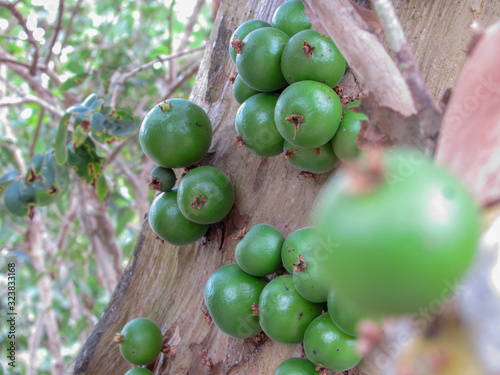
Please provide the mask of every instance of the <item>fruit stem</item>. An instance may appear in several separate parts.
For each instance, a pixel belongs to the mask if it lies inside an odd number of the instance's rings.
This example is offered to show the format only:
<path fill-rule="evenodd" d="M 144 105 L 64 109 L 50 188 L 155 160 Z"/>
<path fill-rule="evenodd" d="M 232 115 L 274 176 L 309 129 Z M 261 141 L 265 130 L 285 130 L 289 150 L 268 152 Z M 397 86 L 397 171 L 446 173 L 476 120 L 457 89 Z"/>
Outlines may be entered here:
<path fill-rule="evenodd" d="M 309 59 L 313 54 L 316 47 L 308 43 L 307 41 L 303 40 L 303 47 L 302 47 L 304 52 L 305 52 Z"/>
<path fill-rule="evenodd" d="M 300 128 L 301 125 L 304 118 L 302 115 L 298 114 L 293 114 L 289 117 L 285 118 L 285 120 L 290 122 L 295 125 L 294 135 L 293 140 L 295 140 L 296 134 L 296 133 Z"/>
<path fill-rule="evenodd" d="M 378 185 L 384 181 L 385 177 L 385 173 L 383 165 L 383 151 L 380 149 L 374 149 L 365 152 L 363 156 L 355 162 L 349 162 L 345 163 L 345 167 L 348 183 L 347 192 L 354 196 L 366 194 L 374 190 Z"/>
<path fill-rule="evenodd" d="M 252 311 L 252 316 L 259 316 L 259 307 L 257 303 L 253 303 L 251 306 L 253 313 Z"/>
<path fill-rule="evenodd" d="M 299 254 L 298 256 L 299 262 L 297 263 L 292 263 L 292 264 L 295 268 L 294 267 L 294 272 L 300 272 L 306 269 L 307 267 L 307 265 L 305 261 L 304 260 L 303 256 Z"/>
<path fill-rule="evenodd" d="M 293 154 L 294 153 L 295 153 L 299 150 L 295 149 L 291 149 L 285 148 L 284 156 L 284 160 L 287 160 L 288 158 L 292 158 Z"/>
<path fill-rule="evenodd" d="M 172 105 L 170 101 L 166 100 L 164 101 L 158 105 L 158 106 L 163 113 L 167 113 L 168 112 L 172 109 Z"/>
<path fill-rule="evenodd" d="M 231 42 L 231 45 L 235 50 L 237 54 L 240 54 L 242 45 L 242 40 L 243 39 L 239 38 Z"/>
<path fill-rule="evenodd" d="M 124 336 L 120 333 L 116 333 L 113 339 L 113 341 L 119 344 L 123 342 Z"/>
<path fill-rule="evenodd" d="M 245 141 L 243 139 L 240 135 L 237 135 L 235 138 L 235 142 L 239 143 L 238 144 L 238 147 L 243 147 L 241 146 L 245 145 Z"/>
<path fill-rule="evenodd" d="M 152 190 L 157 190 L 158 192 L 161 188 L 161 183 L 160 179 L 154 178 L 156 177 L 151 177 L 151 180 L 148 184 L 148 186 L 150 186 Z"/>
<path fill-rule="evenodd" d="M 239 234 L 235 237 L 232 239 L 236 240 L 240 240 L 243 239 L 247 232 L 246 227 L 247 226 L 243 227 L 244 228 L 240 230 Z"/>
<path fill-rule="evenodd" d="M 200 196 L 196 195 L 191 205 L 193 208 L 196 207 L 199 209 L 201 209 L 204 205 L 206 203 L 207 199 L 205 196 Z"/>

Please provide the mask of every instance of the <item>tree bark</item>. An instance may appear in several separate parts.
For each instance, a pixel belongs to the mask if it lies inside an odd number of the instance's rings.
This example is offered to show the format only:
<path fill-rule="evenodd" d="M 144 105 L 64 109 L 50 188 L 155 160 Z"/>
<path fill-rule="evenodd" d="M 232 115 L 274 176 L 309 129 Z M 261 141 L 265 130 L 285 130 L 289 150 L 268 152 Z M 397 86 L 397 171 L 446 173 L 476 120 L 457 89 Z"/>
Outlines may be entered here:
<path fill-rule="evenodd" d="M 103 315 L 85 344 L 72 369 L 75 374 L 123 374 L 132 367 L 121 357 L 118 346 L 113 343 L 113 337 L 128 321 L 138 317 L 146 317 L 156 321 L 168 337 L 176 332 L 174 341 L 177 346 L 177 353 L 174 359 L 163 356 L 155 374 L 272 374 L 279 363 L 287 358 L 303 354 L 301 345 L 281 345 L 265 339 L 261 341 L 233 339 L 220 332 L 213 324 L 207 325 L 203 311 L 203 288 L 210 275 L 220 266 L 234 262 L 235 237 L 244 226 L 248 228 L 258 223 L 266 223 L 276 226 L 286 236 L 294 230 L 311 224 L 309 214 L 318 193 L 329 175 L 321 175 L 314 178 L 304 178 L 280 157 L 260 158 L 234 143 L 234 119 L 238 105 L 232 97 L 231 88 L 228 77 L 236 74 L 236 68 L 229 58 L 227 49 L 230 36 L 239 24 L 250 19 L 270 20 L 274 11 L 283 0 L 232 0 L 222 2 L 197 78 L 191 99 L 203 107 L 211 118 L 214 131 L 212 147 L 204 163 L 218 167 L 228 174 L 235 187 L 235 204 L 231 212 L 222 222 L 212 225 L 206 237 L 194 244 L 178 247 L 156 241 L 147 221 L 143 225 L 132 257 Z M 467 37 L 457 40 L 456 35 L 462 33 L 474 15 L 459 11 L 461 7 L 452 1 L 432 1 L 424 3 L 401 1 L 394 1 L 402 23 L 430 89 L 435 98 L 452 85 L 465 59 L 456 57 L 469 41 Z M 214 365 L 210 368 L 203 364 L 199 353 L 204 351 Z M 443 68 L 438 72 L 430 62 L 444 58 Z M 420 35 L 423 26 L 414 20 L 419 18 L 428 30 L 434 30 Z M 443 22 L 440 14 L 446 12 L 448 19 L 455 22 Z M 362 370 L 354 369 L 349 374 L 362 374 Z M 435 47 L 439 41 L 445 48 Z"/>

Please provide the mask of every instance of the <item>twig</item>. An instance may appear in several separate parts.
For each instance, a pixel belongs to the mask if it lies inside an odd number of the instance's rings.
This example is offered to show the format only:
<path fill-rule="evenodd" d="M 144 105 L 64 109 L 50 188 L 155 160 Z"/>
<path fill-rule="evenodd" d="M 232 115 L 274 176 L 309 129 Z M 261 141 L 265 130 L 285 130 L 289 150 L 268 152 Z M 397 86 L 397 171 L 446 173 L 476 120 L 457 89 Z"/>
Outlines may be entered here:
<path fill-rule="evenodd" d="M 34 155 L 36 147 L 36 144 L 39 137 L 45 111 L 44 107 L 42 107 L 40 113 L 38 120 L 37 126 L 35 132 L 32 143 L 31 142 L 29 153 L 30 159 Z"/>
<path fill-rule="evenodd" d="M 60 0 L 59 3 L 59 8 L 58 17 L 56 25 L 56 28 L 54 32 L 52 40 L 49 47 L 48 54 L 45 60 L 45 64 L 49 63 L 52 57 L 52 50 L 57 40 L 60 31 L 62 26 L 62 21 L 64 9 L 64 0 Z"/>
<path fill-rule="evenodd" d="M 37 104 L 48 111 L 52 114 L 58 118 L 61 118 L 63 113 L 62 111 L 38 97 L 34 95 L 28 94 L 23 95 L 25 96 L 19 97 L 7 97 L 0 100 L 0 107 L 16 106 L 28 103 L 32 103 Z"/>
<path fill-rule="evenodd" d="M 172 0 L 172 2 L 169 8 L 168 14 L 167 17 L 167 23 L 168 27 L 169 37 L 167 41 L 167 45 L 169 54 L 173 54 L 173 20 L 172 22 L 173 16 L 173 9 L 175 5 L 176 1 Z M 177 74 L 176 73 L 175 64 L 172 60 L 168 65 L 169 66 L 168 73 L 168 81 L 170 85 L 174 80 Z"/>
<path fill-rule="evenodd" d="M 106 161 L 106 165 L 109 165 L 119 154 L 123 148 L 125 146 L 136 138 L 135 136 L 137 132 L 138 131 L 136 131 L 124 140 L 122 141 L 118 144 L 114 146 L 107 156 Z"/>
<path fill-rule="evenodd" d="M 158 62 L 165 62 L 181 56 L 187 55 L 201 50 L 205 48 L 204 46 L 197 48 L 176 53 L 163 57 L 159 57 L 155 60 L 151 61 L 133 69 L 130 71 L 122 75 L 117 81 L 115 87 L 113 91 L 112 96 L 110 103 L 111 107 L 115 109 L 119 89 L 125 82 L 127 80 L 133 76 L 151 67 Z"/>
<path fill-rule="evenodd" d="M 31 69 L 31 64 L 30 64 L 20 61 L 14 59 L 6 58 L 0 58 L 0 63 L 14 64 L 18 65 Z"/>
<path fill-rule="evenodd" d="M 7 1 L 0 0 L 0 7 L 3 7 L 9 10 L 18 21 L 18 22 L 24 30 L 28 37 L 28 42 L 33 45 L 35 51 L 33 55 L 33 59 L 32 64 L 30 68 L 30 73 L 33 77 L 36 75 L 38 59 L 39 55 L 39 47 L 37 42 L 34 37 L 32 32 L 28 29 L 26 20 L 18 9 L 15 7 L 17 3 L 11 3 Z"/>
<path fill-rule="evenodd" d="M 182 74 L 178 77 L 176 83 L 175 81 L 173 85 L 169 86 L 166 92 L 163 96 L 161 101 L 166 100 L 180 87 L 189 79 L 197 73 L 199 68 L 199 64 L 194 64 L 190 69 Z"/>
<path fill-rule="evenodd" d="M 81 6 L 81 4 L 83 0 L 78 0 L 77 4 L 75 6 L 72 11 L 65 33 L 63 41 L 61 45 L 62 50 L 66 45 L 71 34 L 74 20 Z"/>
<path fill-rule="evenodd" d="M 183 37 L 179 46 L 178 51 L 184 50 L 187 44 L 192 33 L 202 7 L 205 3 L 205 0 L 197 0 L 197 1 L 193 9 L 193 11 L 186 24 L 183 31 Z"/>

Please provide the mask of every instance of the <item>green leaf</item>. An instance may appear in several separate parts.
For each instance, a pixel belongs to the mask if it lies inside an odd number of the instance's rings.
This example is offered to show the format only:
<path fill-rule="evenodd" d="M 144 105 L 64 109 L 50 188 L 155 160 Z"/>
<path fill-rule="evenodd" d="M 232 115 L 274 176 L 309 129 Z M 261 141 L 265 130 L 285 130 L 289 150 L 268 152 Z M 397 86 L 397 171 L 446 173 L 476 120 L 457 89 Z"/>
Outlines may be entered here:
<path fill-rule="evenodd" d="M 88 122 L 84 120 L 77 125 L 79 126 L 75 126 L 75 130 L 73 133 L 73 135 L 71 143 L 74 149 L 75 148 L 80 147 L 84 142 L 88 134 L 87 134 L 89 129 Z"/>
<path fill-rule="evenodd" d="M 86 78 L 88 78 L 90 74 L 88 73 L 79 73 L 69 78 L 64 82 L 63 82 L 59 88 L 61 92 L 67 91 L 68 89 L 76 87 L 82 84 Z"/>
<path fill-rule="evenodd" d="M 57 163 L 61 165 L 67 162 L 67 132 L 69 124 L 69 121 L 71 117 L 71 113 L 66 113 L 61 119 L 57 132 L 54 148 L 55 150 L 55 156 Z"/>
<path fill-rule="evenodd" d="M 5 190 L 11 183 L 17 179 L 18 175 L 18 171 L 17 170 L 13 170 L 3 175 L 0 179 L 0 196 L 2 195 Z"/>
<path fill-rule="evenodd" d="M 133 133 L 140 125 L 140 119 L 123 110 L 114 111 L 109 107 L 105 106 L 98 112 L 93 113 L 90 120 L 91 126 L 98 132 L 111 135 L 117 137 L 127 136 Z"/>

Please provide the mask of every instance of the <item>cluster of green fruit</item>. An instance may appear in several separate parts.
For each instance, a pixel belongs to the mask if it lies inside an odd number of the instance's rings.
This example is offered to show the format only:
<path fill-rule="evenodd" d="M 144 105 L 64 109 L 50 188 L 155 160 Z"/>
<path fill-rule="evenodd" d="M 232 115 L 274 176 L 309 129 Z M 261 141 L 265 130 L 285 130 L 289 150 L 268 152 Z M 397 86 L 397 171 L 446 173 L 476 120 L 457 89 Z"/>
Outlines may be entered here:
<path fill-rule="evenodd" d="M 163 349 L 164 345 L 161 331 L 157 324 L 151 320 L 146 318 L 137 318 L 128 322 L 123 328 L 120 333 L 115 334 L 114 341 L 119 344 L 120 351 L 123 358 L 130 363 L 138 366 L 147 365 L 154 361 Z M 152 372 L 145 368 L 136 367 L 128 371 L 125 375 L 152 375 Z"/>
<path fill-rule="evenodd" d="M 333 88 L 339 83 L 345 73 L 346 62 L 331 38 L 323 35 L 312 29 L 310 21 L 304 12 L 304 6 L 301 0 L 292 0 L 284 3 L 275 11 L 271 24 L 260 20 L 250 20 L 240 25 L 231 37 L 229 53 L 239 72 L 233 81 L 233 96 L 241 105 L 235 117 L 236 139 L 240 145 L 245 145 L 251 152 L 264 157 L 275 156 L 284 152 L 285 158 L 294 168 L 311 173 L 324 173 L 333 169 L 339 159 L 345 160 L 358 156 L 359 150 L 355 141 L 360 128 L 360 120 L 366 119 L 365 115 L 351 111 L 346 106 L 344 115 L 340 99 Z"/>
<path fill-rule="evenodd" d="M 177 188 L 173 188 L 176 182 L 176 176 L 172 168 L 189 167 L 203 158 L 211 145 L 212 129 L 209 117 L 201 107 L 185 99 L 170 99 L 155 106 L 147 115 L 141 125 L 139 137 L 141 146 L 145 154 L 158 165 L 151 173 L 151 187 L 162 192 L 152 203 L 149 213 L 150 226 L 159 238 L 175 245 L 183 245 L 196 241 L 206 234 L 209 225 L 223 219 L 229 212 L 234 202 L 233 186 L 226 174 L 217 168 L 210 166 L 200 166 L 189 170 L 181 180 Z"/>
<path fill-rule="evenodd" d="M 214 272 L 207 282 L 204 292 L 205 303 L 213 321 L 221 331 L 233 337 L 246 338 L 256 335 L 263 330 L 266 335 L 276 342 L 286 344 L 297 344 L 303 342 L 305 353 L 309 359 L 294 359 L 286 361 L 278 367 L 275 374 L 284 374 L 292 370 L 302 374 L 318 374 L 316 366 L 334 371 L 342 371 L 347 370 L 358 364 L 361 359 L 355 349 L 356 323 L 364 316 L 345 306 L 328 287 L 328 270 L 322 267 L 321 249 L 317 241 L 319 236 L 316 228 L 310 227 L 302 228 L 293 232 L 285 239 L 278 229 L 268 224 L 257 224 L 246 233 L 242 232 L 240 241 L 235 250 L 236 264 L 226 265 Z M 265 277 L 281 270 L 283 266 L 290 274 L 278 276 L 270 281 Z"/>
<path fill-rule="evenodd" d="M 17 216 L 25 217 L 27 216 L 32 217 L 36 206 L 48 206 L 62 196 L 67 189 L 69 184 L 69 177 L 67 165 L 60 165 L 55 161 L 54 154 L 54 150 L 41 154 L 35 154 L 28 163 L 26 176 L 22 179 L 18 179 L 9 184 L 6 189 L 4 195 L 4 204 L 11 213 Z M 0 181 L 1 183 L 9 181 L 13 176 L 6 174 Z"/>

